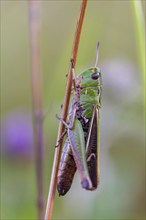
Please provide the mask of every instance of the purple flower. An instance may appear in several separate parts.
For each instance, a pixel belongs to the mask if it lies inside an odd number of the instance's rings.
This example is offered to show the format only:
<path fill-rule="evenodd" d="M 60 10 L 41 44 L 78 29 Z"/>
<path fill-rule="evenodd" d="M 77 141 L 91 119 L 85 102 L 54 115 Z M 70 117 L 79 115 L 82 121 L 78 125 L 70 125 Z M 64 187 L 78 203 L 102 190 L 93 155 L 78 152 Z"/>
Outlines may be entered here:
<path fill-rule="evenodd" d="M 111 100 L 117 104 L 119 105 L 123 103 L 128 103 L 134 100 L 140 95 L 141 87 L 139 75 L 139 71 L 134 64 L 124 60 L 107 60 L 102 63 L 101 67 L 103 79 L 103 89 L 104 97 L 111 101 Z"/>
<path fill-rule="evenodd" d="M 30 113 L 23 110 L 24 111 L 20 110 L 21 111 L 16 110 L 9 113 L 4 117 L 1 126 L 1 135 L 2 141 L 1 139 L 2 146 L 1 144 L 2 149 L 2 153 L 6 155 L 6 156 L 17 157 L 23 157 L 28 158 L 26 157 L 31 157 L 33 153 L 33 135 L 32 120 L 30 116 Z"/>

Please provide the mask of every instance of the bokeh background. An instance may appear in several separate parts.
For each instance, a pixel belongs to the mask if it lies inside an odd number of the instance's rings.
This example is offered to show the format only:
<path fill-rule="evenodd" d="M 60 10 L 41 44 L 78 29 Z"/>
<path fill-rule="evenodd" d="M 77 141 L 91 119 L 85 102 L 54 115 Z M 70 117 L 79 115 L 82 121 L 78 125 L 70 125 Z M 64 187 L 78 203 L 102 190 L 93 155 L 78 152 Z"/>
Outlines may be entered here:
<path fill-rule="evenodd" d="M 101 117 L 101 177 L 99 189 L 93 192 L 87 192 L 81 188 L 78 174 L 76 174 L 71 190 L 65 197 L 59 197 L 56 192 L 53 219 L 140 219 L 145 219 L 145 166 L 144 131 L 144 76 L 140 63 L 140 56 L 133 9 L 132 1 L 89 1 L 87 7 L 80 43 L 76 69 L 76 74 L 94 64 L 96 43 L 100 40 L 100 51 L 99 62 L 103 75 L 103 91 Z M 1 7 L 1 216 L 1 220 L 28 219 L 37 219 L 36 198 L 36 186 L 35 165 L 33 145 L 32 112 L 32 101 L 30 75 L 30 58 L 29 35 L 28 4 L 26 0 L 15 1 L 1 0 Z M 68 69 L 74 33 L 80 6 L 80 1 L 47 1 L 40 0 L 41 37 L 40 41 L 41 53 L 41 67 L 44 111 L 48 112 L 44 120 L 44 140 L 45 144 L 44 153 L 44 201 L 46 205 L 52 166 L 59 121 L 55 117 L 56 113 L 60 114 L 65 90 L 66 80 L 65 75 Z M 145 2 L 142 0 L 143 11 L 145 17 Z"/>

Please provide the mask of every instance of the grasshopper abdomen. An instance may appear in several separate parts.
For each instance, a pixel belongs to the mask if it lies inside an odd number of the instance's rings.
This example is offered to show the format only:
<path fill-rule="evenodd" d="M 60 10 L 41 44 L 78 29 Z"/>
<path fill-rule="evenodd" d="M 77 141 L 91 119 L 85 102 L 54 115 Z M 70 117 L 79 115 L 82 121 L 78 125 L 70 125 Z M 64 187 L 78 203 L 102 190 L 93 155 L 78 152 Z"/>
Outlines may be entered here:
<path fill-rule="evenodd" d="M 58 174 L 58 179 L 57 188 L 60 196 L 61 194 L 62 196 L 66 194 L 70 188 L 73 180 L 73 178 L 77 168 L 73 157 L 71 148 L 68 139 L 66 139 L 63 149 L 60 162 Z"/>

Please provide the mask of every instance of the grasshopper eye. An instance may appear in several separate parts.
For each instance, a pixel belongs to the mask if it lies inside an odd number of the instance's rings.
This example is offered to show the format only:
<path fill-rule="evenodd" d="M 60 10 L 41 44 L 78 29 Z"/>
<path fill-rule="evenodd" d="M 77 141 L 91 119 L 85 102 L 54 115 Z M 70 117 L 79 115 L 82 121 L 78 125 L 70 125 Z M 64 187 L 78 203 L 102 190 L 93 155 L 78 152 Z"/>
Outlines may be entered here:
<path fill-rule="evenodd" d="M 95 72 L 91 74 L 91 78 L 94 80 L 97 80 L 99 77 L 99 72 Z"/>

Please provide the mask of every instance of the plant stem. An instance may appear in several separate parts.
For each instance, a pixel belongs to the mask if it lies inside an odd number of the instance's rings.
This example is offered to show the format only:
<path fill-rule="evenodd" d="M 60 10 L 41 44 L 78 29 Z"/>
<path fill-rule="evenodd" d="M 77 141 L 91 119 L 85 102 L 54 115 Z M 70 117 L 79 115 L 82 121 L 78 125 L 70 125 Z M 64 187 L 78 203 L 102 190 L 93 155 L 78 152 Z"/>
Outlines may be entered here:
<path fill-rule="evenodd" d="M 137 38 L 139 53 L 139 57 L 138 55 L 139 59 L 141 68 L 142 75 L 142 78 L 145 78 L 145 45 L 146 47 L 145 42 L 145 25 L 143 12 L 142 3 L 140 0 L 135 0 L 131 1 L 133 8 L 134 15 L 136 34 L 137 34 Z M 145 5 L 145 2 L 144 3 Z M 144 80 L 143 81 L 144 83 Z"/>
<path fill-rule="evenodd" d="M 32 89 L 33 109 L 33 119 L 34 130 L 35 152 L 36 165 L 37 187 L 37 191 L 38 193 L 37 198 L 38 216 L 38 220 L 43 219 L 43 146 L 43 135 L 42 114 L 42 98 L 41 81 L 40 60 L 40 33 L 39 12 L 39 2 L 34 0 L 30 0 L 28 1 L 29 13 L 29 25 L 30 43 L 30 47 L 31 69 L 31 85 Z"/>
<path fill-rule="evenodd" d="M 52 216 L 54 201 L 55 194 L 57 183 L 57 176 L 59 165 L 61 155 L 62 147 L 62 140 L 59 145 L 55 150 L 55 154 L 54 159 L 52 171 L 50 186 L 48 197 L 47 205 L 46 207 L 45 220 L 51 220 Z M 74 61 L 74 66 L 76 63 L 76 61 L 79 44 L 80 37 L 83 23 L 85 12 L 86 7 L 87 3 L 87 0 L 82 0 L 81 5 L 79 16 L 77 23 L 74 39 L 72 52 L 71 57 Z M 67 116 L 69 103 L 70 97 L 71 92 L 72 82 L 71 65 L 69 65 L 69 73 L 67 79 L 67 84 L 65 94 L 64 102 L 63 104 L 62 117 L 64 120 L 65 122 Z M 64 130 L 64 126 L 62 122 L 60 121 L 57 140 L 58 140 Z"/>

